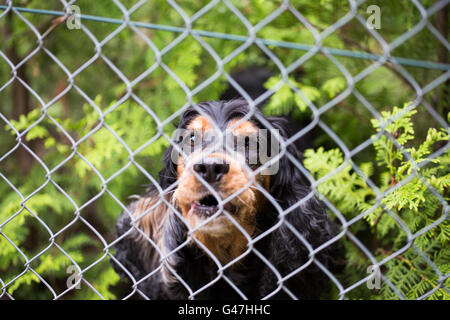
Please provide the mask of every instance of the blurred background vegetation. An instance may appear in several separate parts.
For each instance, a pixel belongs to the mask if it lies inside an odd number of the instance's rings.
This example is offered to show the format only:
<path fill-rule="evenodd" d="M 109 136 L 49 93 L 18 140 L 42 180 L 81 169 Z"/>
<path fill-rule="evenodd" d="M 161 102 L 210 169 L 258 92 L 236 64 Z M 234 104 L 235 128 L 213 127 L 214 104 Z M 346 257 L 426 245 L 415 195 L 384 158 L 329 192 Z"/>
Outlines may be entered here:
<path fill-rule="evenodd" d="M 170 143 L 158 133 L 158 124 L 169 135 L 175 128 L 177 118 L 169 118 L 186 103 L 186 93 L 156 61 L 157 56 L 148 43 L 149 39 L 160 51 L 179 37 L 177 33 L 139 28 L 139 34 L 130 28 L 103 22 L 82 21 L 91 34 L 76 29 L 70 30 L 53 16 L 21 13 L 44 36 L 43 49 L 36 51 L 38 38 L 26 22 L 10 11 L 0 19 L 0 49 L 14 65 L 23 61 L 16 73 L 24 81 L 12 80 L 11 67 L 0 58 L 0 112 L 15 128 L 0 119 L 0 224 L 7 222 L 0 231 L 0 284 L 8 282 L 7 293 L 18 299 L 47 299 L 66 291 L 67 268 L 75 262 L 85 271 L 83 277 L 106 299 L 122 298 L 133 290 L 113 272 L 105 247 L 115 239 L 115 222 L 129 196 L 142 193 L 162 166 L 162 153 Z M 369 177 L 382 193 L 413 173 L 411 164 L 390 140 L 382 137 L 356 154 L 336 175 L 319 185 L 318 189 L 348 221 L 369 209 L 367 217 L 345 228 L 355 236 L 344 236 L 343 271 L 337 275 L 345 289 L 366 276 L 371 262 L 355 242 L 355 237 L 380 261 L 397 251 L 397 256 L 386 263 L 381 271 L 406 298 L 416 298 L 433 289 L 429 298 L 448 299 L 449 279 L 439 285 L 436 267 L 443 275 L 450 273 L 449 224 L 442 201 L 426 187 L 431 185 L 448 202 L 449 167 L 450 157 L 448 150 L 419 170 L 423 180 L 414 177 L 381 200 L 365 180 Z M 356 83 L 355 88 L 386 119 L 397 114 L 396 120 L 386 128 L 419 164 L 448 143 L 448 132 L 420 105 L 412 112 L 403 106 L 416 98 L 416 92 L 402 73 L 389 62 Z M 344 163 L 344 151 L 323 129 L 326 124 L 350 150 L 378 133 L 380 125 L 354 94 L 350 94 L 320 116 L 324 125 L 315 127 L 301 145 L 306 149 L 304 163 L 315 179 L 321 178 Z M 346 90 L 348 84 L 342 72 L 326 55 L 316 54 L 289 74 L 289 81 L 319 108 Z M 190 35 L 163 54 L 160 60 L 192 90 L 217 73 L 217 65 L 211 54 Z M 373 4 L 381 7 L 381 29 L 376 31 L 390 43 L 415 26 L 422 19 L 419 10 L 408 0 L 388 1 L 374 0 L 359 7 L 357 12 L 365 19 L 367 6 Z M 382 47 L 355 18 L 323 39 L 323 46 L 382 55 Z M 395 56 L 449 64 L 449 50 L 425 27 L 390 53 Z M 291 4 L 321 33 L 351 11 L 347 1 L 319 0 L 291 0 Z M 281 78 L 278 66 L 256 45 L 252 45 L 224 65 L 224 70 L 234 75 L 250 70 L 264 70 L 266 88 L 272 88 Z M 311 122 L 312 112 L 305 102 L 287 85 L 279 89 L 263 107 L 265 114 L 289 116 L 300 128 Z M 291 12 L 285 12 L 257 32 L 256 37 L 314 45 L 314 36 Z M 246 36 L 249 30 L 221 1 L 191 25 L 195 29 Z M 130 20 L 184 28 L 183 17 L 165 1 L 149 1 L 130 15 Z M 254 26 L 280 6 L 281 1 L 229 0 Z M 122 20 L 122 11 L 111 1 L 77 0 L 81 13 Z M 423 97 L 435 112 L 448 122 L 450 84 L 448 80 Z M 222 74 L 193 96 L 193 101 L 215 100 L 225 96 L 229 85 Z M 384 281 L 381 290 L 369 290 L 364 283 L 346 294 L 347 298 L 368 299 L 399 298 Z M 240 46 L 242 42 L 202 37 L 222 60 Z M 445 72 L 438 70 L 404 66 L 422 88 Z M 448 5 L 429 18 L 429 23 L 449 41 Z M 286 67 L 304 55 L 305 51 L 267 46 Z M 374 62 L 366 60 L 334 56 L 354 77 Z M 50 10 L 63 10 L 59 1 L 16 0 L 13 5 Z M 63 299 L 95 299 L 100 297 L 83 282 L 80 289 L 64 292 Z M 393 212 L 412 233 L 423 232 L 413 242 L 435 265 L 408 246 L 408 235 L 388 211 Z M 189 18 L 207 3 L 199 0 L 185 0 L 176 2 Z M 53 58 L 57 58 L 70 73 L 76 72 L 72 85 L 64 71 Z M 129 94 L 121 76 L 131 81 L 138 78 Z M 17 146 L 18 132 L 24 133 L 24 146 Z M 434 4 L 435 0 L 420 0 L 425 9 Z M 137 1 L 121 0 L 124 7 L 131 8 Z M 336 298 L 339 290 L 335 287 L 328 297 Z M 355 171 L 350 164 L 357 164 L 364 176 Z M 100 52 L 91 38 L 102 43 Z M 436 221 L 441 223 L 430 229 L 425 227 Z M 110 65 L 115 66 L 123 75 L 114 71 Z M 32 261 L 26 269 L 26 257 Z M 330 216 L 339 221 L 330 209 Z"/>

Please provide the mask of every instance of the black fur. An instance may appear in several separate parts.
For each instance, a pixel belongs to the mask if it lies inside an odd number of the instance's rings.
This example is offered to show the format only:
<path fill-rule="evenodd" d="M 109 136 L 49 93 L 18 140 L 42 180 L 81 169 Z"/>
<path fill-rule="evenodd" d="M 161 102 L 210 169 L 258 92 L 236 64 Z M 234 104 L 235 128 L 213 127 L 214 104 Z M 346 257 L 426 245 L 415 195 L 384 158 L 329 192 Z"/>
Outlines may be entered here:
<path fill-rule="evenodd" d="M 279 172 L 271 178 L 270 193 L 284 211 L 297 204 L 297 207 L 284 216 L 284 220 L 308 241 L 312 248 L 316 248 L 336 235 L 338 229 L 328 219 L 324 204 L 313 196 L 307 183 L 300 171 L 287 157 L 283 156 L 280 161 Z M 308 249 L 284 223 L 253 245 L 278 272 L 278 276 L 284 277 L 311 260 Z M 234 267 L 227 269 L 224 273 L 248 298 L 262 298 L 278 289 L 272 298 L 288 298 L 286 291 L 279 286 L 277 275 L 252 251 Z M 169 258 L 168 262 L 172 270 L 187 283 L 194 292 L 218 278 L 218 267 L 197 245 L 186 245 Z M 138 242 L 134 240 L 137 231 L 133 229 L 127 236 L 117 243 L 115 258 L 131 273 L 137 282 L 160 265 L 153 265 L 144 259 L 155 249 L 145 241 Z M 285 288 L 300 299 L 317 299 L 329 289 L 329 280 L 313 261 L 304 269 L 283 282 Z M 197 106 L 214 120 L 220 128 L 224 128 L 229 120 L 247 115 L 250 111 L 248 106 L 242 99 L 229 102 L 210 102 L 202 103 Z M 138 288 L 150 298 L 188 298 L 189 292 L 181 282 L 177 280 L 168 285 L 164 283 L 162 274 L 158 271 L 139 284 Z M 177 215 L 171 212 L 164 225 L 163 244 L 167 252 L 177 248 L 186 241 L 187 228 Z M 240 297 L 232 287 L 223 279 L 219 279 L 212 285 L 196 294 L 194 298 L 205 299 L 228 299 Z M 269 200 L 263 210 L 257 214 L 257 229 L 260 234 L 279 222 L 279 213 Z M 171 146 L 164 156 L 165 166 L 160 174 L 159 183 L 164 190 L 177 180 L 175 164 L 170 160 Z M 331 245 L 314 255 L 315 260 L 332 269 L 337 254 L 336 245 Z M 287 121 L 281 118 L 265 118 L 285 138 L 289 137 Z M 131 218 L 124 212 L 117 222 L 118 237 L 131 229 Z M 179 127 L 183 128 L 198 113 L 196 108 L 191 107 L 182 115 Z M 288 152 L 301 162 L 301 155 L 296 146 L 291 144 L 288 148 Z M 123 276 L 129 277 L 118 264 L 113 263 L 116 270 Z M 251 118 L 258 127 L 264 128 L 262 123 L 255 117 Z M 150 187 L 149 194 L 157 194 L 155 187 Z M 257 115 L 264 117 L 259 110 L 254 110 Z M 132 203 L 129 208 L 130 212 L 135 211 Z"/>

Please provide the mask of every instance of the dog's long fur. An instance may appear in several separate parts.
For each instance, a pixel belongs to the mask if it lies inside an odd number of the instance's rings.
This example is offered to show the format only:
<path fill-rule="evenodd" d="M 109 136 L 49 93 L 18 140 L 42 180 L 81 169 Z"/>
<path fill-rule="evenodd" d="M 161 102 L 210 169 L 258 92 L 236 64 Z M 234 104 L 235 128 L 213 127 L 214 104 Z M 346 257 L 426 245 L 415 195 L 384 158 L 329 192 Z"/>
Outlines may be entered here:
<path fill-rule="evenodd" d="M 217 263 L 202 249 L 202 244 L 215 254 L 221 255 L 218 259 L 220 264 L 225 265 L 237 256 L 240 258 L 225 269 L 224 274 L 249 298 L 262 298 L 276 291 L 272 298 L 288 298 L 289 296 L 279 283 L 280 277 L 290 276 L 283 282 L 283 286 L 300 299 L 318 299 L 327 287 L 329 279 L 311 259 L 308 249 L 289 227 L 294 228 L 314 249 L 337 235 L 337 228 L 328 220 L 323 203 L 314 197 L 299 169 L 285 155 L 280 159 L 279 170 L 264 187 L 283 210 L 295 206 L 282 218 L 290 224 L 283 223 L 252 245 L 254 250 L 248 249 L 246 237 L 238 238 L 238 232 L 230 226 L 230 234 L 222 236 L 209 234 L 203 238 L 199 235 L 196 242 L 188 239 L 188 223 L 173 211 L 184 212 L 173 196 L 176 190 L 170 188 L 180 177 L 180 170 L 171 159 L 172 146 L 164 154 L 165 167 L 159 174 L 159 184 L 162 190 L 168 190 L 162 199 L 156 187 L 152 185 L 143 197 L 131 203 L 117 221 L 117 233 L 121 240 L 117 242 L 113 264 L 117 272 L 124 277 L 132 277 L 137 281 L 146 278 L 137 287 L 151 299 L 185 298 L 213 280 L 213 284 L 195 294 L 195 299 L 231 299 L 240 297 L 228 282 L 219 276 Z M 227 102 L 210 102 L 202 103 L 185 111 L 180 120 L 179 128 L 187 128 L 198 115 L 198 107 L 220 127 L 249 114 L 249 107 L 243 99 Z M 252 212 L 244 214 L 249 217 L 244 223 L 253 238 L 279 223 L 279 212 L 272 203 L 259 193 Z M 330 245 L 314 255 L 314 259 L 327 268 L 332 267 L 336 254 L 335 246 Z M 279 130 L 282 137 L 288 138 L 287 121 L 281 118 L 265 117 L 272 127 Z M 286 150 L 301 162 L 301 154 L 291 143 Z M 248 121 L 258 128 L 266 128 L 255 116 Z M 173 250 L 175 250 L 163 263 L 160 259 Z M 301 266 L 306 266 L 299 272 L 289 275 Z M 264 117 L 260 111 L 255 110 L 259 117 Z M 254 251 L 265 257 L 261 259 Z M 191 292 L 186 289 L 186 285 L 190 286 Z"/>

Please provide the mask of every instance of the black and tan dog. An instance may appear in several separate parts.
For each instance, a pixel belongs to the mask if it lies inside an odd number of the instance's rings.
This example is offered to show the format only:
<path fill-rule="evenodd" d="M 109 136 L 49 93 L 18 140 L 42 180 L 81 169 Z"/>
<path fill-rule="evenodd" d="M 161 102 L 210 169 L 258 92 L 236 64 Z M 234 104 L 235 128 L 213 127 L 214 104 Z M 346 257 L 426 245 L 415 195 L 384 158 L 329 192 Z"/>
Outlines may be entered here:
<path fill-rule="evenodd" d="M 113 261 L 115 269 L 123 276 L 139 281 L 138 289 L 152 299 L 177 298 L 223 299 L 240 298 L 243 294 L 248 298 L 285 298 L 294 296 L 303 299 L 316 299 L 327 289 L 328 278 L 318 266 L 317 262 L 326 268 L 332 267 L 336 252 L 333 244 L 311 255 L 310 252 L 335 236 L 336 228 L 327 218 L 324 205 L 314 197 L 299 169 L 289 160 L 286 152 L 278 159 L 278 171 L 269 175 L 260 170 L 262 163 L 248 164 L 248 152 L 240 156 L 225 149 L 206 152 L 207 144 L 202 143 L 200 148 L 196 148 L 188 155 L 181 155 L 171 146 L 165 153 L 165 166 L 159 176 L 159 187 L 152 186 L 143 197 L 130 204 L 117 222 L 118 240 Z M 181 117 L 179 128 L 189 131 L 192 144 L 198 138 L 218 130 L 236 137 L 251 135 L 261 129 L 277 129 L 282 139 L 287 139 L 286 120 L 279 118 L 264 117 L 258 109 L 252 111 L 244 99 L 225 102 L 206 102 L 187 109 Z M 301 155 L 293 144 L 289 144 L 285 150 L 301 162 Z M 266 143 L 275 143 L 274 139 Z"/>

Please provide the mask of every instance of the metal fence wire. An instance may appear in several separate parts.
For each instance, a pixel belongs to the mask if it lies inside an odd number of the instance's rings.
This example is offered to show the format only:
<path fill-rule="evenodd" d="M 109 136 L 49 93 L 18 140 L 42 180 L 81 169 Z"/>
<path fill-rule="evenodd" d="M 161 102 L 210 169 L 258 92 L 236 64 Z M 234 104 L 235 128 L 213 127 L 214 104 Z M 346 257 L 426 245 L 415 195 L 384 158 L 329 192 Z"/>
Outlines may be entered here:
<path fill-rule="evenodd" d="M 171 136 L 163 130 L 166 125 L 174 123 L 184 110 L 195 103 L 194 97 L 221 76 L 245 99 L 252 110 L 287 84 L 307 105 L 312 114 L 311 124 L 298 131 L 288 140 L 280 141 L 282 149 L 305 135 L 315 126 L 321 128 L 342 150 L 345 161 L 336 169 L 316 181 L 299 161 L 290 154 L 286 155 L 310 181 L 313 192 L 324 201 L 330 213 L 334 214 L 340 226 L 340 233 L 317 248 L 310 247 L 309 263 L 316 264 L 333 283 L 340 299 L 345 299 L 350 292 L 365 284 L 374 274 L 369 274 L 350 284 L 345 284 L 315 259 L 315 254 L 344 237 L 349 237 L 373 266 L 381 268 L 407 250 L 415 250 L 436 273 L 436 285 L 418 298 L 423 300 L 439 290 L 449 291 L 445 284 L 450 274 L 441 271 L 430 256 L 415 246 L 414 240 L 447 221 L 449 206 L 443 195 L 432 186 L 419 172 L 422 167 L 449 150 L 449 142 L 444 144 L 423 162 L 415 162 L 409 150 L 405 148 L 384 128 L 396 119 L 383 120 L 379 112 L 356 88 L 357 83 L 379 68 L 389 64 L 399 77 L 403 77 L 415 92 L 416 99 L 409 105 L 408 110 L 415 110 L 420 104 L 443 129 L 449 130 L 448 122 L 423 98 L 450 78 L 450 64 L 392 56 L 392 51 L 426 29 L 450 52 L 450 43 L 430 22 L 430 18 L 449 4 L 449 0 L 436 1 L 427 8 L 418 0 L 409 1 L 420 14 L 419 21 L 393 41 L 387 42 L 375 28 L 370 28 L 358 9 L 367 1 L 348 0 L 349 11 L 327 28 L 321 31 L 287 0 L 279 3 L 274 11 L 256 24 L 250 22 L 242 12 L 228 0 L 215 0 L 208 2 L 194 14 L 189 16 L 176 1 L 168 0 L 168 4 L 184 20 L 184 26 L 172 26 L 132 21 L 131 15 L 146 4 L 147 0 L 137 1 L 129 8 L 119 0 L 111 0 L 124 16 L 120 19 L 83 14 L 81 5 L 81 14 L 71 11 L 77 1 L 60 0 L 61 11 L 22 7 L 14 1 L 7 0 L 0 7 L 0 22 L 10 15 L 19 18 L 36 38 L 37 42 L 28 55 L 19 61 L 13 61 L 6 52 L 0 51 L 0 63 L 7 64 L 10 70 L 9 81 L 0 85 L 0 94 L 18 81 L 39 102 L 41 114 L 26 128 L 16 128 L 17 124 L 1 112 L 0 117 L 4 125 L 14 132 L 16 139 L 14 146 L 0 157 L 0 164 L 4 163 L 17 149 L 24 148 L 45 171 L 45 182 L 32 192 L 25 194 L 0 170 L 0 177 L 20 198 L 20 209 L 0 222 L 0 237 L 13 247 L 19 259 L 25 261 L 22 271 L 8 280 L 0 274 L 0 298 L 14 299 L 14 294 L 8 290 L 25 275 L 32 274 L 49 290 L 54 299 L 63 298 L 80 284 L 89 288 L 102 299 L 107 298 L 83 275 L 98 264 L 111 259 L 120 264 L 113 254 L 115 245 L 126 235 L 108 242 L 104 237 L 104 231 L 99 229 L 80 212 L 106 194 L 127 212 L 125 199 L 119 199 L 109 187 L 110 182 L 133 166 L 153 183 L 158 183 L 135 158 L 140 151 L 162 137 L 174 146 Z M 58 17 L 60 22 L 79 17 L 79 26 L 95 47 L 95 54 L 72 73 L 46 46 L 45 41 L 52 30 L 43 32 L 27 18 L 27 14 Z M 387 136 L 412 164 L 411 174 L 384 192 L 351 159 L 383 135 Z M 412 232 L 399 216 L 382 203 L 383 198 L 409 182 L 417 177 L 439 201 L 442 207 L 442 216 L 416 232 Z M 350 150 L 341 139 L 321 118 L 324 113 L 335 107 L 349 95 L 354 95 L 373 117 L 381 121 L 383 130 Z M 345 78 L 348 87 L 324 105 L 318 106 L 306 96 L 304 92 L 287 79 L 289 75 L 316 55 L 326 56 Z M 329 199 L 321 196 L 316 187 L 349 166 L 362 177 L 374 192 L 378 203 L 348 220 Z M 254 44 L 261 49 L 280 71 L 280 81 L 254 100 L 224 67 Z M 373 254 L 349 229 L 380 206 L 405 232 L 407 239 L 404 247 L 387 255 L 383 260 L 377 260 Z M 185 93 L 185 104 L 165 119 L 159 119 L 150 107 L 135 94 L 134 87 L 157 68 L 162 68 Z M 194 39 L 215 61 L 218 71 L 192 89 L 164 61 L 164 56 L 187 38 Z M 141 148 L 133 151 L 104 119 L 128 99 L 136 101 L 156 123 L 156 135 Z M 155 56 L 155 63 L 132 81 L 104 52 L 108 43 L 125 29 L 132 30 L 136 39 L 145 43 Z M 97 60 L 103 61 L 124 84 L 126 93 L 105 111 L 76 83 L 77 77 Z M 80 145 L 101 129 L 106 129 L 128 152 L 128 163 L 109 177 L 104 177 L 95 165 L 78 150 Z M 91 130 L 78 140 L 74 139 L 61 123 L 53 118 L 48 110 L 70 90 L 74 91 L 97 112 L 98 120 Z M 101 192 L 82 205 L 52 178 L 60 168 L 74 157 L 80 157 L 87 167 L 98 175 L 101 185 Z M 68 85 L 47 103 L 19 70 L 39 54 L 44 54 L 64 72 Z M 43 121 L 51 121 L 68 140 L 72 152 L 53 167 L 49 167 L 26 142 L 25 136 Z M 84 268 L 55 240 L 75 223 L 81 223 L 102 242 L 104 252 L 100 258 Z M 60 230 L 55 231 L 33 208 L 29 201 L 48 185 L 53 185 L 75 207 L 73 220 Z M 351 20 L 358 20 L 360 28 L 371 35 L 384 52 L 379 55 L 327 47 L 323 43 L 325 39 L 343 27 Z M 80 278 L 63 291 L 57 291 L 33 264 L 47 252 L 58 250 L 79 270 Z M 22 216 L 27 211 L 49 234 L 48 242 L 42 250 L 32 257 L 4 229 L 8 224 Z M 278 41 L 257 37 L 257 33 L 285 12 L 291 13 L 314 37 L 314 45 L 299 43 Z M 194 29 L 193 23 L 221 4 L 248 29 L 246 36 Z M 191 299 L 212 285 L 219 278 L 224 279 L 242 298 L 247 296 L 226 276 L 226 270 L 240 259 L 240 257 L 223 266 L 205 246 L 204 248 L 218 266 L 216 279 L 196 291 L 187 288 Z M 422 87 L 407 70 L 407 66 L 439 71 L 439 76 Z M 142 29 L 149 29 L 177 34 L 175 38 L 162 49 L 157 47 Z M 100 41 L 85 24 L 86 21 L 118 25 L 116 29 Z M 274 47 L 294 49 L 305 54 L 289 65 L 285 65 L 270 48 Z M 236 42 L 238 46 L 225 56 L 215 51 L 205 38 L 219 39 Z M 340 61 L 339 57 L 370 61 L 370 65 L 356 75 L 352 75 Z M 138 286 L 153 274 L 135 280 L 122 264 L 121 266 L 131 279 L 131 291 L 125 298 L 135 295 L 151 300 Z M 282 284 L 291 275 L 283 275 L 271 266 L 280 286 L 264 298 L 269 298 L 280 290 L 292 297 L 297 298 Z M 381 271 L 380 277 L 400 299 L 408 299 Z M 254 249 L 254 240 L 249 237 L 248 248 L 260 257 L 266 265 L 271 263 Z M 161 265 L 174 253 L 162 253 Z M 269 124 L 255 112 L 249 115 L 257 117 L 262 123 Z M 261 239 L 274 230 L 270 229 L 257 237 Z M 138 228 L 135 221 L 134 217 L 129 229 Z M 279 216 L 290 214 L 288 209 Z M 301 272 L 302 266 L 293 273 Z M 247 232 L 237 224 L 240 231 Z M 299 233 L 302 243 L 306 241 Z M 166 191 L 160 188 L 161 196 Z"/>

